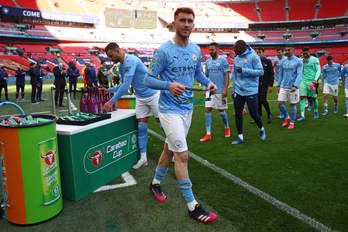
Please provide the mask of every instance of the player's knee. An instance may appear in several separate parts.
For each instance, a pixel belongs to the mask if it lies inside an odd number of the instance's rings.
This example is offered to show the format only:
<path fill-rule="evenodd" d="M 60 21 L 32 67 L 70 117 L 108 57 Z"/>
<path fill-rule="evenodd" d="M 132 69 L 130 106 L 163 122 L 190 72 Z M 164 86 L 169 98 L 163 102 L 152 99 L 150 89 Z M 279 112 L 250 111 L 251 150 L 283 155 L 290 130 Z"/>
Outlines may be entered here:
<path fill-rule="evenodd" d="M 175 155 L 175 161 L 181 162 L 182 163 L 187 163 L 188 161 L 188 155 L 186 151 L 184 152 L 176 152 Z"/>

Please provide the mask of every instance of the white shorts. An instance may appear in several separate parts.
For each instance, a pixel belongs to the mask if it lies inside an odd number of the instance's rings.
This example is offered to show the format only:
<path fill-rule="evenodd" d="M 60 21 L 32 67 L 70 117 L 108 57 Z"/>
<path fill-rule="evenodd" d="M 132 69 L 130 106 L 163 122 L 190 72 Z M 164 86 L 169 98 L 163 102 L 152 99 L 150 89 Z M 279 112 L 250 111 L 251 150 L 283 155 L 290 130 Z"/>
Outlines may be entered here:
<path fill-rule="evenodd" d="M 348 97 L 348 89 L 345 89 L 345 95 L 347 99 Z"/>
<path fill-rule="evenodd" d="M 278 101 L 282 101 L 284 102 L 288 101 L 291 103 L 289 104 L 294 104 L 298 103 L 300 98 L 299 89 L 295 89 L 297 90 L 295 92 L 291 92 L 291 89 L 287 89 L 281 88 L 280 89 L 278 97 Z"/>
<path fill-rule="evenodd" d="M 177 114 L 168 114 L 159 112 L 159 118 L 164 131 L 166 135 L 166 140 L 164 141 L 168 144 L 168 148 L 170 151 L 177 152 L 183 152 L 188 150 L 186 139 L 191 123 L 192 115 L 192 111 L 188 113 L 183 115 Z"/>
<path fill-rule="evenodd" d="M 208 108 L 213 108 L 219 110 L 224 110 L 228 108 L 227 105 L 227 98 L 222 98 L 222 94 L 215 94 L 211 96 L 211 100 L 205 102 L 205 107 Z"/>
<path fill-rule="evenodd" d="M 153 115 L 156 118 L 158 118 L 158 102 L 160 94 L 159 93 L 149 98 L 143 99 L 136 98 L 136 117 L 137 119 L 141 118 L 145 118 Z"/>
<path fill-rule="evenodd" d="M 334 96 L 338 96 L 338 83 L 337 85 L 333 85 L 326 83 L 324 83 L 323 94 L 328 94 Z"/>

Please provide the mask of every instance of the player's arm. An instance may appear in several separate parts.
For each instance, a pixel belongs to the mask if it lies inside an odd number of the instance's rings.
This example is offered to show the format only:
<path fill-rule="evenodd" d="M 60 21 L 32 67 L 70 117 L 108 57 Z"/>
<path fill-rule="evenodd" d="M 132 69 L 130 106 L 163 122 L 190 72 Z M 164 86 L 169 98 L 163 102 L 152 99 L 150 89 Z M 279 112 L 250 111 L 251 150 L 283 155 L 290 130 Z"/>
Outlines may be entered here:
<path fill-rule="evenodd" d="M 348 69 L 348 65 L 344 66 L 341 72 L 341 76 L 343 84 L 345 81 L 346 76 L 345 78 L 345 76 L 347 72 L 346 70 Z"/>
<path fill-rule="evenodd" d="M 264 70 L 260 59 L 257 55 L 253 55 L 252 58 L 251 63 L 252 61 L 252 68 L 242 68 L 242 74 L 245 74 L 251 76 L 255 76 L 260 77 L 264 75 Z"/>
<path fill-rule="evenodd" d="M 222 93 L 222 97 L 227 97 L 228 89 L 230 78 L 229 79 L 230 73 L 229 66 L 227 60 L 228 59 L 224 59 L 224 63 L 223 65 L 225 66 L 223 66 L 225 77 L 225 82 L 224 89 Z"/>
<path fill-rule="evenodd" d="M 321 78 L 322 76 L 321 80 L 321 84 L 323 89 L 324 84 L 324 80 L 326 77 L 326 67 L 324 66 L 323 68 Z"/>
<path fill-rule="evenodd" d="M 114 104 L 117 100 L 127 92 L 131 84 L 135 74 L 136 66 L 137 65 L 131 65 L 129 70 L 124 74 L 123 82 L 119 87 L 115 93 L 115 95 L 111 98 L 110 102 Z"/>
<path fill-rule="evenodd" d="M 318 80 L 320 76 L 321 72 L 320 62 L 319 59 L 316 59 L 315 66 L 316 70 L 315 77 L 315 81 L 319 81 Z"/>
<path fill-rule="evenodd" d="M 162 90 L 169 90 L 170 84 L 172 84 L 168 81 L 164 81 L 157 78 L 165 68 L 167 63 L 167 59 L 164 52 L 162 50 L 158 49 L 154 54 L 152 62 L 146 76 L 145 75 L 144 84 L 148 87 L 153 89 Z"/>
<path fill-rule="evenodd" d="M 296 74 L 297 72 L 296 76 L 297 75 L 294 83 L 293 86 L 294 87 L 297 89 L 299 89 L 300 84 L 302 77 L 303 65 L 302 61 L 298 61 L 296 68 L 297 69 L 296 72 L 297 70 Z"/>
<path fill-rule="evenodd" d="M 211 92 L 213 95 L 216 91 L 216 87 L 215 84 L 214 84 L 203 74 L 201 66 L 201 55 L 200 53 L 198 59 L 195 72 L 195 77 L 194 75 L 195 80 L 202 84 L 203 85 L 207 87 Z"/>
<path fill-rule="evenodd" d="M 268 60 L 268 68 L 267 66 L 269 76 L 268 83 L 268 91 L 271 92 L 272 92 L 273 87 L 274 83 L 274 73 L 272 64 L 271 60 L 268 59 L 267 62 Z"/>

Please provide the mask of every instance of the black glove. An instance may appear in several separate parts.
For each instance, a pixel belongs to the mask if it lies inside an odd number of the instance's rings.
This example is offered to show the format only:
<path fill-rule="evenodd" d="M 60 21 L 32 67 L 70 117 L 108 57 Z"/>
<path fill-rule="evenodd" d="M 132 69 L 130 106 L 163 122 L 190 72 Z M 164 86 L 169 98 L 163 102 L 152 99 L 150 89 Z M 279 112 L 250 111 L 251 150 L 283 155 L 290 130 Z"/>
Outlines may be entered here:
<path fill-rule="evenodd" d="M 236 70 L 237 71 L 235 72 L 242 73 L 242 68 L 241 67 L 237 67 Z"/>

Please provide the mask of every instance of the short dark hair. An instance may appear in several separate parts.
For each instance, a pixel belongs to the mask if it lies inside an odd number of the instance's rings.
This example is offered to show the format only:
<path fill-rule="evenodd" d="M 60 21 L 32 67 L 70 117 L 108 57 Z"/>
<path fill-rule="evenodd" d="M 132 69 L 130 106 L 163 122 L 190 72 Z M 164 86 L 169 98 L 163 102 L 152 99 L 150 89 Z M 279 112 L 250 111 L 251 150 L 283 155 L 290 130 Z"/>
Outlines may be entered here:
<path fill-rule="evenodd" d="M 309 47 L 304 47 L 303 49 L 302 47 L 302 52 L 309 52 L 310 48 L 309 50 Z"/>
<path fill-rule="evenodd" d="M 263 52 L 264 52 L 264 48 L 263 47 L 260 47 L 256 49 L 259 50 Z"/>
<path fill-rule="evenodd" d="M 277 48 L 276 51 L 280 51 L 284 52 L 284 49 L 282 48 Z"/>
<path fill-rule="evenodd" d="M 245 41 L 243 40 L 239 40 L 235 42 L 234 46 L 238 45 L 244 47 L 248 46 L 247 45 Z"/>
<path fill-rule="evenodd" d="M 179 7 L 181 8 L 177 8 L 174 14 L 174 21 L 176 17 L 181 13 L 192 14 L 194 18 L 195 16 L 193 9 L 188 7 Z"/>
<path fill-rule="evenodd" d="M 119 48 L 119 45 L 116 43 L 112 42 L 110 43 L 106 46 L 104 50 L 106 54 L 109 50 L 113 50 Z"/>
<path fill-rule="evenodd" d="M 101 63 L 102 64 L 106 63 L 106 60 L 102 60 Z"/>
<path fill-rule="evenodd" d="M 218 44 L 216 42 L 212 42 L 208 45 L 211 46 L 218 47 Z"/>
<path fill-rule="evenodd" d="M 328 62 L 329 60 L 333 60 L 333 57 L 332 56 L 328 56 L 327 58 Z"/>

